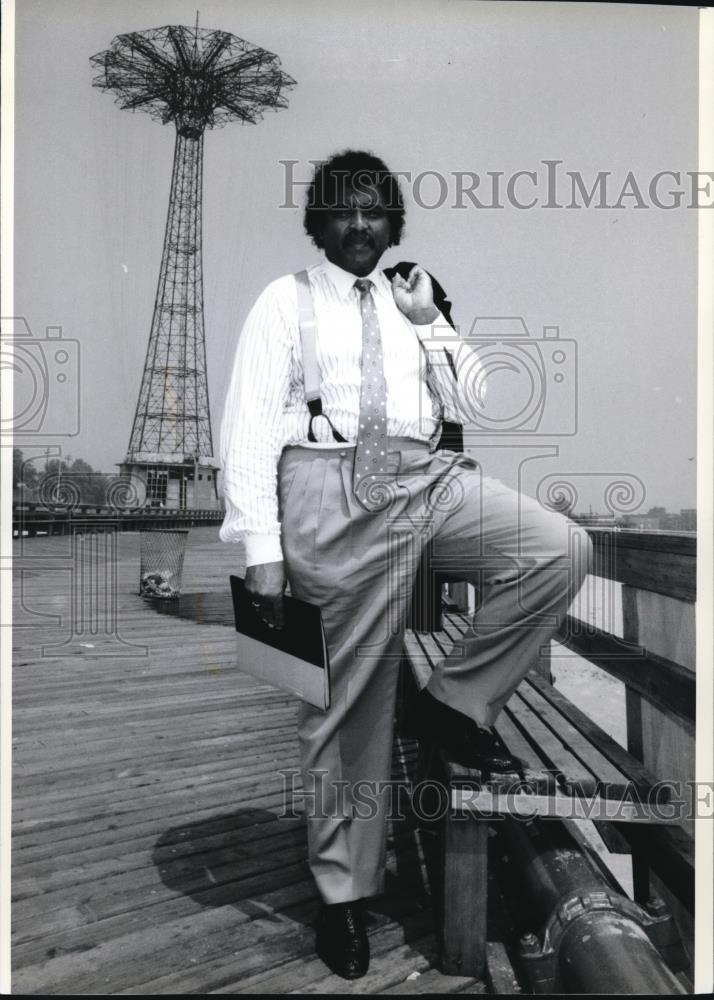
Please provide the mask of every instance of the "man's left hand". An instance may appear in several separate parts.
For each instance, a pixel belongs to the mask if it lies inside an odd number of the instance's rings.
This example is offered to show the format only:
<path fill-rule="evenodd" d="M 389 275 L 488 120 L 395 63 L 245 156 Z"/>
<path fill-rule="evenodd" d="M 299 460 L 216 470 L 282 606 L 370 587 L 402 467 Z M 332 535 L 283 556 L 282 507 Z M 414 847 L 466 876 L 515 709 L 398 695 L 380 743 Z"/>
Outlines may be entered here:
<path fill-rule="evenodd" d="M 416 325 L 426 325 L 434 322 L 440 313 L 433 302 L 433 292 L 431 280 L 427 272 L 418 265 L 414 265 L 406 281 L 399 273 L 395 274 L 392 280 L 393 297 L 398 307 L 411 322 Z"/>

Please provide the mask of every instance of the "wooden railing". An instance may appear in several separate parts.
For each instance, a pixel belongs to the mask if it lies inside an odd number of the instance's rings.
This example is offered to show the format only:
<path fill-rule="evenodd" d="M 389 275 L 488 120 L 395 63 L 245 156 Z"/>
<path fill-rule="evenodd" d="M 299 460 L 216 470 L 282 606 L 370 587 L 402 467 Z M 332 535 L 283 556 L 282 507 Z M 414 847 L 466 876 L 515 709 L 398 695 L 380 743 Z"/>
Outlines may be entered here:
<path fill-rule="evenodd" d="M 588 529 L 594 548 L 592 575 L 621 583 L 622 637 L 569 616 L 557 638 L 569 651 L 585 658 L 624 684 L 628 749 L 658 780 L 678 783 L 687 805 L 681 824 L 683 835 L 693 836 L 695 757 L 695 706 L 696 674 L 695 651 L 696 535 Z M 663 896 L 676 918 L 684 939 L 691 947 L 693 939 L 692 900 L 686 892 L 673 893 L 668 886 L 692 885 L 691 873 L 681 867 L 686 856 L 693 857 L 691 844 L 661 832 L 650 838 L 648 851 L 633 850 L 633 879 L 636 898 L 646 893 L 648 884 Z"/>
<path fill-rule="evenodd" d="M 688 778 L 693 776 L 693 731 L 695 716 L 695 632 L 694 603 L 696 595 L 696 536 L 650 532 L 634 532 L 593 529 L 588 531 L 593 542 L 594 556 L 591 575 L 622 583 L 622 637 L 616 636 L 591 623 L 568 616 L 557 638 L 571 651 L 586 658 L 624 683 L 628 702 L 628 748 L 643 759 L 660 777 L 671 777 L 667 770 L 682 763 L 679 753 L 671 758 L 662 753 L 663 736 L 673 727 L 692 741 Z M 654 713 L 646 716 L 656 728 L 654 745 L 644 731 L 643 700 Z"/>
<path fill-rule="evenodd" d="M 665 899 L 691 952 L 693 941 L 693 841 L 695 802 L 695 710 L 696 678 L 695 651 L 696 535 L 691 534 L 587 528 L 593 544 L 593 564 L 584 589 L 585 600 L 574 604 L 582 617 L 568 616 L 553 645 L 542 650 L 537 672 L 552 682 L 552 667 L 559 653 L 580 655 L 622 683 L 626 714 L 626 748 L 660 782 L 674 782 L 684 801 L 680 826 L 649 830 L 646 836 L 639 830 L 619 824 L 603 824 L 600 828 L 611 849 L 632 852 L 635 899 L 644 900 L 652 889 Z M 621 584 L 619 608 L 610 606 L 603 622 L 595 623 L 586 598 L 596 592 L 602 580 Z M 469 602 L 466 584 L 451 583 L 447 593 L 458 609 L 465 610 Z M 597 724 L 586 704 L 578 706 L 597 731 Z M 435 613 L 425 602 L 424 621 Z"/>
<path fill-rule="evenodd" d="M 569 793 L 579 782 L 612 783 L 612 774 L 627 775 L 677 802 L 669 825 L 656 822 L 656 815 L 639 824 L 615 818 L 593 819 L 609 851 L 631 855 L 634 900 L 649 912 L 672 915 L 690 960 L 693 956 L 694 870 L 693 836 L 694 786 L 696 535 L 587 528 L 595 550 L 590 573 L 554 641 L 543 644 L 534 671 L 542 677 L 527 677 L 495 725 L 503 739 L 521 761 L 531 787 L 555 772 Z M 444 914 L 443 937 L 449 955 L 479 964 L 485 942 L 485 918 L 471 887 L 483 885 L 487 854 L 483 830 L 477 835 L 469 824 L 447 824 L 443 857 Z M 424 687 L 448 644 L 469 625 L 464 612 L 478 605 L 472 586 L 432 573 L 428 549 L 417 577 L 405 654 L 417 687 Z M 625 737 L 608 710 L 600 711 L 597 686 L 585 664 L 572 664 L 572 654 L 586 659 L 621 682 L 627 724 Z M 482 776 L 441 755 L 438 759 L 449 782 L 468 780 L 486 800 L 492 790 Z M 570 658 L 576 677 L 572 686 L 555 664 Z M 553 822 L 558 813 L 544 800 L 543 813 Z M 594 833 L 579 831 L 582 844 Z M 580 532 L 571 544 L 582 547 Z M 444 613 L 450 602 L 455 614 Z M 626 750 L 613 737 L 623 739 Z"/>
<path fill-rule="evenodd" d="M 694 602 L 696 594 L 696 536 L 589 529 L 593 545 L 592 575 L 622 584 L 622 637 L 616 636 L 591 623 L 569 616 L 560 631 L 559 639 L 571 651 L 586 658 L 625 684 L 628 695 L 644 698 L 660 712 L 685 724 L 693 724 L 695 716 L 694 621 Z M 637 720 L 628 718 L 628 740 L 640 754 L 640 743 L 629 725 Z"/>
<path fill-rule="evenodd" d="M 121 531 L 135 531 L 153 528 L 175 528 L 217 524 L 223 520 L 224 514 L 223 510 L 203 510 L 138 507 L 100 506 L 89 504 L 79 504 L 68 507 L 49 508 L 38 504 L 15 505 L 13 512 L 13 537 L 34 537 L 39 534 L 56 535 L 65 535 L 82 528 L 93 528 L 99 530 L 106 526 L 113 526 Z"/>

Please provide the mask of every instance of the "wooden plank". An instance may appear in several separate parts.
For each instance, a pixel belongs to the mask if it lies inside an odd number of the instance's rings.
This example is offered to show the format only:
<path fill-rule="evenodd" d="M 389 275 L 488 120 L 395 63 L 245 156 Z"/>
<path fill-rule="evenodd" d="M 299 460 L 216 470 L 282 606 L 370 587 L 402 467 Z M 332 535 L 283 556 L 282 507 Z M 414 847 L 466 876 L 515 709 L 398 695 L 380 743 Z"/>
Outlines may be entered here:
<path fill-rule="evenodd" d="M 461 612 L 453 612 L 443 617 L 446 623 L 457 630 L 462 636 L 471 626 L 471 620 L 470 616 Z"/>
<path fill-rule="evenodd" d="M 634 646 L 603 631 L 590 626 L 585 627 L 576 619 L 568 616 L 558 635 L 558 640 L 576 654 L 582 656 L 625 683 L 660 709 L 690 722 L 695 718 L 696 699 L 695 676 L 691 671 L 663 657 L 644 651 L 639 655 L 640 647 Z"/>
<path fill-rule="evenodd" d="M 207 720 L 200 727 L 188 726 L 189 720 L 184 720 L 186 745 L 186 750 L 222 742 L 222 747 L 233 747 L 236 753 L 247 752 L 257 744 L 265 743 L 265 735 L 269 733 L 276 746 L 283 744 L 295 745 L 296 736 L 295 718 L 293 714 L 275 714 L 266 719 L 263 729 L 246 726 L 246 731 L 231 738 L 227 735 L 228 729 L 240 717 L 235 713 L 208 714 Z M 66 761 L 68 769 L 77 769 L 83 754 L 97 760 L 99 767 L 132 759 L 116 741 L 105 733 L 102 737 L 99 733 L 92 733 L 89 738 L 76 741 L 76 749 Z M 175 744 L 175 728 L 152 726 L 152 720 L 139 720 L 125 729 L 126 736 L 132 740 L 138 754 L 143 749 L 150 753 L 156 748 L 160 755 L 165 748 L 173 747 L 173 753 L 183 754 L 182 749 Z M 37 773 L 43 749 L 46 757 L 53 753 L 61 759 L 63 746 L 77 736 L 70 726 L 55 738 L 43 740 L 39 733 L 36 739 L 17 741 L 16 750 L 27 753 L 32 769 L 27 773 Z M 24 772 L 18 770 L 18 781 Z"/>
<path fill-rule="evenodd" d="M 410 972 L 405 980 L 382 991 L 387 995 L 415 995 L 426 994 L 434 996 L 465 991 L 484 993 L 487 986 L 482 982 L 472 977 L 448 976 L 437 969 L 429 968 L 420 973 L 415 967 Z"/>
<path fill-rule="evenodd" d="M 619 882 L 606 862 L 598 851 L 594 848 L 593 844 L 584 831 L 583 824 L 565 818 L 563 825 L 571 837 L 575 840 L 589 860 L 602 874 L 606 882 L 620 894 L 624 896 L 629 895 Z M 616 831 L 613 823 L 603 822 L 594 822 L 595 830 L 608 830 L 617 838 L 619 842 L 626 845 L 627 841 Z M 629 849 L 624 853 L 629 853 Z"/>
<path fill-rule="evenodd" d="M 514 783 L 527 784 L 529 788 L 541 794 L 546 794 L 556 787 L 554 774 L 545 770 L 543 761 L 512 719 L 507 706 L 501 713 L 495 728 L 510 751 L 518 757 L 522 765 L 519 771 L 511 775 L 505 774 L 496 775 L 485 784 L 489 787 L 512 787 Z M 450 759 L 443 748 L 437 748 L 440 770 L 450 785 L 471 786 L 481 787 L 484 783 L 483 775 L 479 769 L 468 767 Z"/>
<path fill-rule="evenodd" d="M 647 701 L 628 688 L 627 692 L 628 746 L 655 775 L 689 788 L 694 775 L 694 725 Z M 644 646 L 692 671 L 697 666 L 694 636 L 695 612 L 693 607 L 676 600 L 646 591 L 623 588 L 624 613 L 623 618 L 625 638 Z M 633 895 L 636 901 L 643 902 L 654 892 L 662 897 L 673 916 L 686 948 L 693 954 L 693 916 L 672 892 L 673 886 L 664 885 L 650 866 L 649 845 L 641 839 L 632 846 Z M 682 827 L 691 836 L 694 832 L 692 795 L 686 794 L 688 801 Z M 677 879 L 672 870 L 665 870 L 667 881 L 686 884 L 690 881 L 686 874 Z"/>
<path fill-rule="evenodd" d="M 119 839 L 123 830 L 132 829 L 141 824 L 143 818 L 157 819 L 162 813 L 161 807 L 156 806 L 149 810 L 142 808 L 140 800 L 133 806 L 120 803 L 114 805 L 110 797 L 99 804 L 89 814 L 80 806 L 63 812 L 61 816 L 27 820 L 22 823 L 26 835 L 35 843 L 58 842 L 79 835 L 77 827 L 88 828 L 111 829 Z M 169 793 L 162 792 L 163 814 L 166 818 L 176 815 L 193 806 L 197 812 L 214 810 L 233 801 L 237 803 L 249 801 L 262 795 L 269 789 L 274 791 L 274 799 L 282 794 L 282 781 L 276 777 L 269 783 L 264 779 L 248 775 L 244 778 L 212 783 L 211 787 L 193 791 L 189 786 Z M 111 803 L 111 813 L 107 816 L 107 810 Z"/>
<path fill-rule="evenodd" d="M 163 967 L 176 977 L 176 990 L 189 980 L 200 993 L 223 961 L 242 980 L 247 962 L 255 961 L 260 972 L 289 952 L 291 927 L 304 927 L 305 957 L 314 959 L 314 983 L 326 972 L 313 953 L 313 934 L 305 922 L 317 896 L 306 862 L 304 819 L 277 820 L 282 794 L 274 771 L 297 762 L 296 701 L 281 699 L 266 686 L 248 684 L 229 666 L 232 643 L 212 642 L 222 628 L 181 619 L 161 618 L 142 605 L 125 617 L 132 637 L 146 637 L 150 656 L 126 661 L 37 657 L 37 646 L 61 636 L 62 630 L 27 629 L 15 661 L 29 664 L 16 670 L 16 800 L 14 950 L 16 982 L 30 991 L 136 992 Z M 429 967 L 426 946 L 435 947 L 429 914 L 415 890 L 423 876 L 411 817 L 388 842 L 387 862 L 405 888 L 403 912 L 423 923 L 417 956 L 426 972 Z M 379 941 L 384 925 L 377 927 L 375 983 L 391 987 L 415 954 L 413 944 L 399 944 L 400 926 L 392 922 L 395 934 Z M 392 760 L 400 775 L 409 775 L 415 748 L 400 747 Z M 214 674 L 201 665 L 206 643 L 213 652 Z M 56 608 L 54 583 L 43 590 L 45 605 Z M 290 987 L 309 985 L 296 963 Z M 50 707 L 63 722 L 47 727 Z M 388 891 L 384 901 L 391 909 L 395 895 Z M 173 822 L 176 837 L 165 838 Z"/>
<path fill-rule="evenodd" d="M 450 806 L 456 811 L 469 812 L 481 816 L 498 816 L 541 817 L 554 819 L 614 822 L 650 827 L 655 824 L 671 829 L 672 820 L 659 809 L 646 803 L 628 802 L 623 803 L 596 795 L 573 795 L 559 788 L 545 795 L 534 793 L 528 788 L 521 788 L 517 783 L 509 788 L 508 781 L 484 783 L 481 787 L 469 787 L 455 786 L 451 788 Z"/>
<path fill-rule="evenodd" d="M 449 643 L 452 648 L 456 646 L 461 638 L 463 637 L 464 629 L 458 627 L 452 619 L 452 614 L 445 614 L 443 620 L 443 628 L 442 630 Z"/>
<path fill-rule="evenodd" d="M 194 822 L 212 821 L 222 814 L 216 811 L 223 805 L 214 802 L 203 808 L 196 806 L 188 812 L 185 799 L 175 807 L 175 811 L 167 809 L 163 814 L 160 809 L 135 814 L 137 818 L 121 828 L 106 818 L 97 818 L 73 823 L 57 830 L 54 837 L 45 835 L 38 837 L 31 829 L 15 836 L 20 841 L 14 854 L 16 866 L 48 858 L 57 857 L 68 859 L 73 856 L 81 859 L 87 844 L 101 857 L 110 853 L 113 845 L 117 853 L 144 836 L 149 837 L 155 832 L 162 820 L 179 824 L 189 815 Z M 248 794 L 245 800 L 238 799 L 236 803 L 240 810 L 244 804 L 247 811 L 262 810 L 276 814 L 281 810 L 283 803 L 283 793 L 277 792 Z M 238 823 L 239 815 L 234 818 Z"/>
<path fill-rule="evenodd" d="M 377 947 L 373 947 L 369 970 L 365 977 L 359 981 L 359 988 L 382 994 L 388 987 L 404 982 L 407 976 L 415 970 L 428 969 L 430 962 L 434 960 L 433 945 L 430 950 L 431 939 L 426 934 L 429 928 L 429 921 L 418 917 L 408 920 L 406 932 L 403 927 L 381 932 L 384 938 L 389 933 L 389 953 Z M 308 985 L 298 988 L 291 983 L 287 991 L 293 993 L 320 994 L 353 993 L 355 983 L 351 990 L 345 981 L 334 975 L 328 975 L 315 980 Z M 402 943 L 404 936 L 406 941 Z"/>
<path fill-rule="evenodd" d="M 631 846 L 619 832 L 615 828 L 613 823 L 605 822 L 595 821 L 594 826 L 611 854 L 631 854 Z"/>
<path fill-rule="evenodd" d="M 418 638 L 430 659 L 433 668 L 448 655 L 453 645 L 449 640 L 445 632 L 440 631 L 433 633 L 427 633 L 419 634 Z"/>
<path fill-rule="evenodd" d="M 523 779 L 536 793 L 546 794 L 556 788 L 555 774 L 546 768 L 542 760 L 517 724 L 507 704 L 502 711 L 494 727 L 508 748 L 522 763 L 522 767 L 519 773 Z"/>
<path fill-rule="evenodd" d="M 633 690 L 630 684 L 625 684 L 625 694 L 627 749 L 631 754 L 644 763 L 643 699 L 641 694 Z M 628 841 L 610 824 L 601 824 L 607 830 L 612 829 L 615 837 L 619 837 L 624 842 L 631 854 L 632 892 L 635 901 L 644 904 L 650 896 L 650 874 L 646 859 L 638 849 L 633 851 Z M 623 585 L 623 610 L 624 638 L 628 641 L 636 642 L 639 632 L 637 606 L 637 590 Z"/>
<path fill-rule="evenodd" d="M 313 897 L 316 891 L 307 866 L 306 852 L 302 851 L 302 860 L 283 863 L 278 851 L 262 864 L 257 860 L 245 865 L 245 870 L 234 862 L 230 865 L 201 866 L 166 882 L 159 879 L 155 867 L 147 857 L 147 870 L 153 874 L 153 882 L 131 885 L 129 879 L 102 880 L 87 891 L 86 887 L 63 901 L 60 893 L 46 896 L 47 906 L 40 905 L 40 901 L 16 903 L 17 919 L 21 927 L 14 935 L 15 945 L 74 930 L 73 939 L 82 938 L 82 927 L 134 913 L 133 927 L 151 920 L 154 907 L 175 896 L 177 888 L 181 886 L 181 895 L 193 901 L 193 909 L 243 904 L 250 916 L 250 901 L 259 898 L 279 907 L 287 889 L 303 883 Z M 390 843 L 386 856 L 388 866 L 395 867 L 397 849 L 401 852 L 401 876 L 405 879 L 422 872 L 421 861 L 414 851 L 411 856 L 403 854 L 405 844 L 413 843 L 412 832 Z M 143 921 L 139 915 L 144 909 L 149 911 Z"/>
<path fill-rule="evenodd" d="M 629 778 L 606 757 L 554 705 L 546 700 L 538 690 L 526 679 L 519 689 L 521 697 L 565 745 L 569 751 L 585 765 L 605 787 L 606 794 L 621 796 L 632 784 Z"/>
<path fill-rule="evenodd" d="M 48 951 L 52 950 L 59 954 L 75 951 L 88 951 L 99 940 L 107 941 L 141 929 L 147 930 L 182 917 L 188 917 L 198 909 L 226 905 L 238 907 L 243 919 L 250 919 L 258 913 L 269 917 L 273 910 L 280 914 L 290 907 L 317 899 L 314 882 L 305 869 L 303 878 L 291 883 L 285 881 L 274 889 L 266 881 L 265 890 L 254 890 L 245 895 L 242 886 L 235 881 L 213 886 L 206 878 L 206 889 L 189 895 L 169 892 L 161 887 L 144 892 L 145 905 L 129 908 L 112 916 L 104 916 L 72 926 L 65 921 L 66 911 L 56 911 L 51 921 L 42 913 L 38 934 L 21 944 L 16 942 L 13 952 L 15 966 L 33 964 L 46 960 Z M 422 880 L 422 871 L 418 862 L 403 866 L 398 885 L 406 892 L 407 886 Z M 388 859 L 392 863 L 394 849 L 390 839 Z M 147 853 L 145 862 L 147 867 L 154 868 Z M 240 935 L 232 947 L 240 948 Z M 86 896 L 88 903 L 92 900 L 92 893 Z"/>
<path fill-rule="evenodd" d="M 424 940 L 424 931 L 428 930 L 429 914 L 413 912 L 413 898 L 423 896 L 418 884 L 406 885 L 407 892 L 390 893 L 387 899 L 389 914 L 370 909 L 367 918 L 372 957 L 369 974 L 356 984 L 349 984 L 330 973 L 314 952 L 314 933 L 311 920 L 295 927 L 286 949 L 281 939 L 284 934 L 276 935 L 274 941 L 265 939 L 262 947 L 249 949 L 231 949 L 214 961 L 206 962 L 199 960 L 194 967 L 173 971 L 142 983 L 140 991 L 167 993 L 191 991 L 203 993 L 207 986 L 212 993 L 256 993 L 276 995 L 292 992 L 338 992 L 357 985 L 360 992 L 374 991 L 399 981 L 407 974 L 404 968 L 405 947 L 414 937 L 423 944 L 421 949 L 409 948 L 411 963 L 407 968 L 428 968 L 431 957 L 427 945 L 433 938 Z M 386 967 L 393 955 L 396 961 L 393 970 Z M 136 988 L 125 992 L 138 993 L 140 989 Z M 312 909 L 316 916 L 317 903 Z"/>
<path fill-rule="evenodd" d="M 676 826 L 640 829 L 632 825 L 617 822 L 615 826 L 618 832 L 630 843 L 631 847 L 642 855 L 652 869 L 690 914 L 694 914 L 695 890 L 694 842 L 692 837 Z"/>
<path fill-rule="evenodd" d="M 139 756 L 143 750 L 150 752 L 152 760 L 169 765 L 176 757 L 189 756 L 193 751 L 196 764 L 200 764 L 204 759 L 217 759 L 232 754 L 250 754 L 258 749 L 258 745 L 265 742 L 260 732 L 254 729 L 241 733 L 228 735 L 227 730 L 231 720 L 231 716 L 222 716 L 223 726 L 215 724 L 185 730 L 185 744 L 177 747 L 169 730 L 152 735 L 147 726 L 142 733 L 137 727 L 132 729 L 131 735 L 135 753 L 131 754 L 125 745 L 119 745 L 109 738 L 82 741 L 65 762 L 66 766 L 57 769 L 57 780 L 68 785 L 81 784 L 81 760 L 91 754 L 96 761 L 96 773 L 99 778 L 102 774 L 120 772 L 132 767 L 142 772 Z M 24 788 L 38 788 L 43 784 L 52 784 L 51 778 L 42 773 L 42 762 L 52 751 L 61 758 L 63 741 L 43 742 L 40 735 L 33 739 L 17 740 L 15 748 L 17 752 L 27 755 L 27 763 L 16 769 L 16 786 L 18 796 Z M 287 759 L 296 745 L 296 728 L 291 719 L 266 724 L 262 735 L 269 731 L 271 744 L 277 752 L 283 752 Z M 234 713 L 231 721 L 237 721 Z M 84 784 L 86 788 L 86 766 Z"/>
<path fill-rule="evenodd" d="M 85 789 L 84 794 L 54 792 L 46 796 L 46 802 L 33 796 L 25 798 L 19 797 L 13 809 L 18 824 L 30 824 L 37 820 L 45 820 L 48 811 L 52 812 L 52 824 L 76 815 L 78 803 L 81 810 L 80 815 L 88 815 L 103 807 L 109 797 L 113 803 L 115 814 L 135 812 L 137 792 L 151 785 L 161 786 L 162 794 L 186 792 L 192 799 L 196 792 L 220 793 L 226 782 L 231 782 L 237 790 L 247 784 L 253 785 L 258 781 L 282 785 L 282 779 L 276 777 L 275 757 L 267 756 L 264 761 L 255 764 L 252 768 L 237 767 L 235 761 L 217 773 L 195 774 L 186 775 L 172 770 L 169 776 L 164 776 L 157 771 L 149 772 L 130 781 L 126 780 L 118 783 L 120 791 L 115 790 L 113 781 L 101 787 Z"/>
<path fill-rule="evenodd" d="M 651 591 L 691 602 L 696 599 L 696 538 L 692 536 L 646 535 L 624 532 L 608 532 L 590 531 L 590 536 L 593 542 L 593 575 L 605 577 L 644 590 Z"/>
<path fill-rule="evenodd" d="M 697 553 L 697 534 L 670 532 L 617 530 L 587 527 L 586 530 L 592 541 L 595 549 L 601 549 L 614 541 L 620 550 L 641 550 L 648 551 L 653 559 L 662 553 L 666 553 L 695 558 Z"/>
<path fill-rule="evenodd" d="M 485 969 L 488 868 L 488 821 L 447 815 L 445 819 L 443 893 L 439 915 L 442 928 L 442 944 L 441 967 L 446 974 L 482 978 Z"/>
<path fill-rule="evenodd" d="M 273 823 L 265 823 L 254 829 L 243 829 L 237 847 L 235 828 L 211 835 L 207 834 L 154 848 L 152 855 L 155 863 L 175 866 L 184 858 L 210 857 L 211 861 L 222 858 L 227 859 L 239 852 L 249 858 L 264 851 L 268 853 L 274 849 L 288 850 L 297 845 L 304 847 L 306 840 L 304 820 L 277 820 Z M 148 838 L 143 842 L 134 840 L 128 852 L 93 861 L 86 852 L 81 852 L 81 864 L 58 865 L 54 862 L 18 865 L 19 875 L 12 881 L 12 894 L 13 902 L 37 894 L 37 887 L 41 884 L 43 894 L 91 883 L 97 879 L 118 876 L 144 868 L 151 843 Z"/>
<path fill-rule="evenodd" d="M 570 701 L 556 688 L 548 684 L 536 675 L 531 675 L 529 681 L 542 695 L 550 703 L 596 746 L 601 753 L 636 785 L 646 788 L 652 786 L 656 781 L 653 775 L 631 755 Z"/>
<path fill-rule="evenodd" d="M 231 669 L 233 634 L 229 626 L 156 613 L 135 595 L 138 560 L 137 537 L 120 535 L 117 550 L 119 632 L 148 646 L 148 656 L 123 658 L 64 655 L 49 661 L 38 654 L 42 645 L 63 640 L 68 629 L 67 572 L 26 569 L 24 614 L 62 614 L 62 628 L 45 628 L 42 622 L 16 632 L 15 676 L 16 800 L 14 854 L 17 900 L 14 916 L 16 992 L 144 993 L 150 981 L 159 992 L 322 992 L 328 987 L 354 993 L 355 986 L 332 978 L 315 956 L 311 916 L 318 899 L 306 865 L 304 818 L 278 819 L 283 794 L 276 769 L 296 765 L 295 703 Z M 435 947 L 413 817 L 389 838 L 387 891 L 370 927 L 374 958 L 369 978 L 357 984 L 358 991 L 426 992 L 407 976 L 416 969 L 441 991 L 482 992 L 485 986 L 472 976 L 452 981 L 434 970 Z M 216 541 L 214 529 L 197 529 L 196 545 L 187 554 L 184 576 L 196 593 L 205 580 L 225 597 L 235 550 Z M 432 657 L 441 657 L 468 624 L 465 616 L 445 616 L 443 633 L 426 640 Z M 65 559 L 69 539 L 59 537 L 32 540 L 51 559 Z M 409 748 L 394 755 L 395 774 L 408 776 L 414 754 Z"/>
<path fill-rule="evenodd" d="M 539 754 L 545 762 L 544 770 L 552 770 L 556 775 L 557 781 L 560 786 L 591 794 L 596 787 L 597 779 L 590 769 L 571 753 L 541 719 L 530 707 L 517 689 L 509 702 L 509 709 L 515 719 L 537 744 Z"/>
<path fill-rule="evenodd" d="M 12 954 L 14 969 L 26 968 L 28 977 L 36 975 L 33 967 L 41 966 L 49 960 L 53 962 L 62 955 L 83 952 L 91 953 L 101 941 L 109 944 L 131 933 L 153 935 L 154 929 L 168 923 L 180 928 L 180 921 L 189 922 L 196 912 L 206 907 L 231 907 L 231 886 L 218 889 L 201 904 L 193 897 L 178 895 L 156 901 L 152 905 L 98 921 L 86 921 L 81 926 L 48 930 L 40 936 L 27 942 L 14 944 Z M 312 879 L 306 876 L 303 881 L 284 888 L 272 906 L 268 894 L 258 897 L 263 914 L 268 920 L 274 912 L 276 919 L 287 911 L 299 916 L 301 909 L 312 910 L 315 904 L 315 888 Z M 239 910 L 233 946 L 238 947 L 240 943 L 240 924 L 251 919 L 251 907 L 245 904 L 245 911 Z M 231 908 L 238 909 L 241 901 L 236 899 Z M 182 962 L 178 958 L 174 968 L 181 968 Z M 50 970 L 60 971 L 51 965 Z M 153 975 L 157 968 L 154 964 Z"/>
<path fill-rule="evenodd" d="M 489 941 L 486 948 L 486 979 L 490 994 L 503 995 L 515 995 L 523 992 L 503 942 Z"/>
<path fill-rule="evenodd" d="M 97 991 L 113 994 L 151 981 L 156 969 L 184 969 L 186 978 L 190 978 L 191 958 L 201 958 L 203 962 L 214 960 L 230 950 L 230 940 L 240 933 L 241 945 L 251 947 L 251 956 L 243 956 L 243 965 L 260 964 L 272 953 L 279 962 L 281 955 L 292 955 L 297 940 L 306 936 L 304 931 L 281 928 L 282 933 L 275 934 L 276 927 L 266 926 L 267 920 L 247 920 L 237 907 L 223 906 L 205 908 L 194 913 L 190 919 L 159 924 L 150 933 L 145 929 L 124 935 L 120 938 L 101 942 L 86 952 L 55 957 L 40 964 L 14 970 L 13 991 L 21 993 L 48 993 L 83 994 Z"/>

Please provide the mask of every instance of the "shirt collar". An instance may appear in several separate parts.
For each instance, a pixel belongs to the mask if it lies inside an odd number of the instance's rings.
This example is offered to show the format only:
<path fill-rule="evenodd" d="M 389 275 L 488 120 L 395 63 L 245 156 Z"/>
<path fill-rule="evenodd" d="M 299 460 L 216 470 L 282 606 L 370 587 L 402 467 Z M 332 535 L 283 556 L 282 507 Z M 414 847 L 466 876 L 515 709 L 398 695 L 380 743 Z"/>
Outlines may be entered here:
<path fill-rule="evenodd" d="M 325 273 L 335 288 L 340 298 L 347 300 L 352 292 L 357 276 L 339 267 L 325 257 L 322 264 Z M 389 285 L 382 271 L 377 267 L 369 274 L 363 277 L 372 281 L 376 292 L 384 291 L 385 285 Z"/>

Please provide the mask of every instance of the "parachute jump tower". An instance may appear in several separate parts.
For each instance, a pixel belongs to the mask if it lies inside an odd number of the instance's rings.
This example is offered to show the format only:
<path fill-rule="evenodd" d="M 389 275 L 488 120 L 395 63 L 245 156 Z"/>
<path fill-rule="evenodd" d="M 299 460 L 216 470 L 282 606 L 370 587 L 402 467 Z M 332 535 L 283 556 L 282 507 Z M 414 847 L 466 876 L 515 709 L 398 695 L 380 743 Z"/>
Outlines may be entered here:
<path fill-rule="evenodd" d="M 121 467 L 122 473 L 147 484 L 147 501 L 172 507 L 217 508 L 218 502 L 207 381 L 203 302 L 202 243 L 202 181 L 204 131 L 238 121 L 243 124 L 257 124 L 266 109 L 278 110 L 288 106 L 284 95 L 296 82 L 281 70 L 279 57 L 228 32 L 198 28 L 198 16 L 195 27 L 169 26 L 115 36 L 109 48 L 89 59 L 97 73 L 92 86 L 117 93 L 116 102 L 122 109 L 145 112 L 163 124 L 174 124 L 176 133 L 171 186 L 161 263 L 146 359 L 126 458 Z"/>

